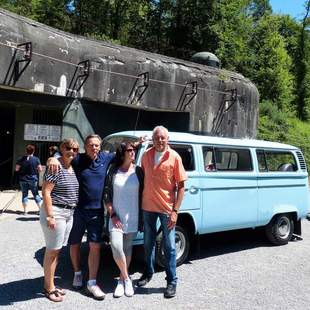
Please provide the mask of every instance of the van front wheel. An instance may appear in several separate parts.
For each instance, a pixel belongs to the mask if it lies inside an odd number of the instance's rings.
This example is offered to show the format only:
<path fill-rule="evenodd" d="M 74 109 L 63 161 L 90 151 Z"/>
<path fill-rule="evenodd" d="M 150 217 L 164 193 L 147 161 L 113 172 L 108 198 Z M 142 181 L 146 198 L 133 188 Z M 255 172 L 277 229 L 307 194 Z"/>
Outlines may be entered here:
<path fill-rule="evenodd" d="M 182 227 L 177 225 L 175 228 L 175 232 L 176 254 L 176 260 L 177 266 L 178 266 L 184 263 L 188 257 L 189 252 L 190 248 L 190 241 L 188 232 Z M 157 236 L 156 241 L 156 262 L 159 266 L 164 267 L 165 263 L 164 248 L 162 240 L 163 236 L 161 231 Z"/>
<path fill-rule="evenodd" d="M 276 245 L 284 245 L 288 243 L 291 239 L 293 234 L 294 228 L 294 222 L 290 214 L 278 214 L 280 215 L 276 215 L 266 227 L 266 235 L 270 242 Z"/>

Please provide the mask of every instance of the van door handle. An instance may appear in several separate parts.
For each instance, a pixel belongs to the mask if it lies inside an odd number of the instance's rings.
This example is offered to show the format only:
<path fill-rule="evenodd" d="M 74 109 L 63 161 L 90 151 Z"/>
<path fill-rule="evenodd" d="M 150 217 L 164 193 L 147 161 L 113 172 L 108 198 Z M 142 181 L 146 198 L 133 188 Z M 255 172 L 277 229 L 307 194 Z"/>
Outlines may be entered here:
<path fill-rule="evenodd" d="M 198 188 L 194 186 L 189 187 L 191 188 L 186 188 L 185 191 L 189 191 L 190 194 L 196 194 L 198 192 Z"/>

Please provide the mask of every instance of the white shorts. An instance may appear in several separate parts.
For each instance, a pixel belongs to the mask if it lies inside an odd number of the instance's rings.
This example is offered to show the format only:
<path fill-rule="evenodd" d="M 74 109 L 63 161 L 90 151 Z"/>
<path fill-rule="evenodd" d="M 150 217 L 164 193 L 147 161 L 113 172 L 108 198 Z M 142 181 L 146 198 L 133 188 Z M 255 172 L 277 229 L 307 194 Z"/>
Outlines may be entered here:
<path fill-rule="evenodd" d="M 62 247 L 67 245 L 68 240 L 72 226 L 73 222 L 73 217 L 74 209 L 66 209 L 55 206 L 53 206 L 53 215 L 55 219 L 56 223 L 56 228 L 52 230 L 47 225 L 46 214 L 44 204 L 40 209 L 40 222 L 44 236 L 47 249 L 52 249 L 57 250 L 62 248 Z"/>

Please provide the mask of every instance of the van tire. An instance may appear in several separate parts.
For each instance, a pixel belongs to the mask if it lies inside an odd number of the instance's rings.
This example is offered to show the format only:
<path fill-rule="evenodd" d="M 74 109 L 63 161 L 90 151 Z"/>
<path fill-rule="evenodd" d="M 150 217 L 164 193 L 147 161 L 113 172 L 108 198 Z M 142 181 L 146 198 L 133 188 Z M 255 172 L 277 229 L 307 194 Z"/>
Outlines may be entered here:
<path fill-rule="evenodd" d="M 290 214 L 277 214 L 266 227 L 266 234 L 269 241 L 275 245 L 284 245 L 288 243 L 291 239 L 294 231 L 294 222 Z"/>
<path fill-rule="evenodd" d="M 178 266 L 184 263 L 187 259 L 189 254 L 190 246 L 190 241 L 189 234 L 187 230 L 180 226 L 176 225 L 175 230 L 176 238 L 175 236 L 176 246 L 176 262 L 177 266 Z M 164 267 L 165 267 L 165 259 L 163 246 L 162 239 L 163 235 L 162 230 L 158 235 L 156 239 L 156 262 L 159 266 Z"/>

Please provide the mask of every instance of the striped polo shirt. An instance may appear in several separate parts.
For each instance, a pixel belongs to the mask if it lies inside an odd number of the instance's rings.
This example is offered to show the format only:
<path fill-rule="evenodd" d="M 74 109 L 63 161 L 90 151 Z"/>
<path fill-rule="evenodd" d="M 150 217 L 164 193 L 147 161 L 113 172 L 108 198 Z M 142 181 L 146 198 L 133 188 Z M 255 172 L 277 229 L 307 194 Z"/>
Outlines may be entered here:
<path fill-rule="evenodd" d="M 61 169 L 59 170 L 57 174 L 51 174 L 45 173 L 44 178 L 45 181 L 49 182 L 54 184 L 54 187 L 51 193 L 52 204 L 61 204 L 65 205 L 76 206 L 78 202 L 79 183 L 73 170 L 73 168 L 71 174 L 64 166 L 62 161 L 60 160 L 61 165 Z"/>

